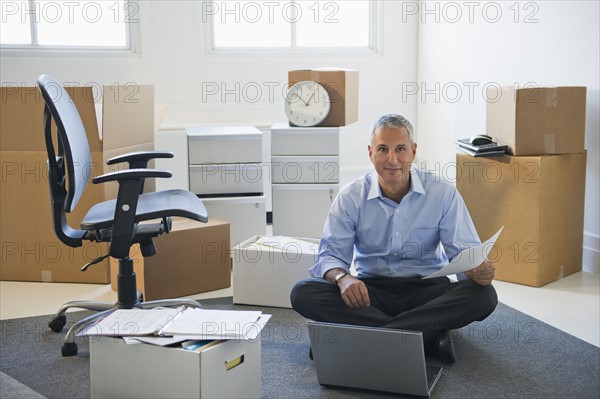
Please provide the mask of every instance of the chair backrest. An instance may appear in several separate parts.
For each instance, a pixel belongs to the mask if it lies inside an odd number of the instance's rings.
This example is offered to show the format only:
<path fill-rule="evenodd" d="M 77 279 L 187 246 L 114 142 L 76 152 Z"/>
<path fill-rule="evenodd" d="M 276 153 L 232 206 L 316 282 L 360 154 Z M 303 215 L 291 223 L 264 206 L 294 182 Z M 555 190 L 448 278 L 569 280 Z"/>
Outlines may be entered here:
<path fill-rule="evenodd" d="M 60 83 L 50 76 L 43 75 L 38 78 L 38 85 L 46 104 L 44 115 L 45 138 L 48 156 L 51 190 L 53 202 L 62 201 L 63 211 L 70 212 L 74 209 L 81 197 L 91 176 L 93 168 L 89 146 L 85 130 L 79 114 L 71 98 Z M 57 126 L 57 147 L 56 152 L 52 140 L 51 123 L 52 118 Z"/>

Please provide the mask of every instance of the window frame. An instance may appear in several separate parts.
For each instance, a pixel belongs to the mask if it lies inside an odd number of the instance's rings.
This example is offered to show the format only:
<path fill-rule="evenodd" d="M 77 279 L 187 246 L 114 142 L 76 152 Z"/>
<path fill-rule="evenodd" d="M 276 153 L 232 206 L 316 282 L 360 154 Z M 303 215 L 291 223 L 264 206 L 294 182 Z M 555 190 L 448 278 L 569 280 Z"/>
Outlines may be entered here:
<path fill-rule="evenodd" d="M 29 18 L 29 22 L 31 37 L 31 44 L 0 44 L 0 48 L 3 53 L 7 53 L 13 55 L 24 56 L 31 55 L 35 56 L 47 54 L 79 55 L 90 55 L 94 56 L 103 55 L 109 56 L 120 55 L 130 55 L 137 54 L 140 47 L 140 34 L 139 30 L 140 18 L 139 14 L 141 10 L 139 0 L 124 0 L 127 7 L 130 3 L 137 11 L 137 19 L 131 22 L 123 21 L 125 25 L 126 38 L 126 46 L 110 46 L 106 45 L 100 46 L 72 45 L 40 45 L 38 42 L 38 36 L 37 32 L 38 28 L 35 18 Z M 35 0 L 23 0 L 27 1 L 30 11 L 35 5 Z"/>
<path fill-rule="evenodd" d="M 369 7 L 370 12 L 369 21 L 369 45 L 362 47 L 302 47 L 294 46 L 296 41 L 296 35 L 294 23 L 290 23 L 292 45 L 284 47 L 214 47 L 215 28 L 213 19 L 213 15 L 208 15 L 204 26 L 205 48 L 208 55 L 216 56 L 223 55 L 241 55 L 254 56 L 259 55 L 288 56 L 299 55 L 303 56 L 312 55 L 318 56 L 327 55 L 341 56 L 348 55 L 348 56 L 357 55 L 380 54 L 381 50 L 381 36 L 383 21 L 382 14 L 382 0 L 369 0 Z M 198 5 L 197 12 L 201 19 L 204 18 L 203 9 Z M 296 2 L 302 0 L 288 0 Z"/>

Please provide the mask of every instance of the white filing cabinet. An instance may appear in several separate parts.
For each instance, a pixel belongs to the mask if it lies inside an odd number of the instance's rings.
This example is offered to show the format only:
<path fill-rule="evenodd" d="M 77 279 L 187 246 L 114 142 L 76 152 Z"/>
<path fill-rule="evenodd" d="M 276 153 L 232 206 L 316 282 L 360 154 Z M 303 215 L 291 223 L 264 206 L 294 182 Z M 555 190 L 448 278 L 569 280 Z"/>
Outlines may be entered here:
<path fill-rule="evenodd" d="M 262 132 L 252 126 L 205 126 L 186 128 L 187 142 L 187 170 L 189 178 L 189 189 L 201 198 L 208 212 L 209 216 L 227 221 L 231 224 L 231 244 L 232 248 L 238 243 L 242 242 L 253 236 L 266 233 L 266 198 L 264 194 L 264 183 L 262 141 Z"/>
<path fill-rule="evenodd" d="M 339 183 L 339 156 L 277 156 L 273 155 L 271 159 L 272 173 L 271 178 L 273 184 L 334 184 Z"/>
<path fill-rule="evenodd" d="M 333 201 L 339 191 L 339 128 L 331 127 L 291 127 L 286 123 L 277 123 L 271 127 L 271 166 L 272 190 L 273 234 L 294 237 L 310 237 L 317 238 L 321 236 L 326 217 Z"/>
<path fill-rule="evenodd" d="M 233 195 L 263 195 L 263 182 L 262 133 L 253 126 L 219 126 L 217 127 L 196 127 L 187 129 L 188 145 L 190 190 L 201 197 L 224 194 Z"/>

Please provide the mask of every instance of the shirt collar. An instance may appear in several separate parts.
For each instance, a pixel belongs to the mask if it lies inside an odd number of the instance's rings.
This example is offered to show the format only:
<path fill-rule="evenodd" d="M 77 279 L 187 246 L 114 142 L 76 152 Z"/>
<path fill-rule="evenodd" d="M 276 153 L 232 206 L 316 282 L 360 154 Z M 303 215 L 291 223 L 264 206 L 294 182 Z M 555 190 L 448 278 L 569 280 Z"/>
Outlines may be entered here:
<path fill-rule="evenodd" d="M 378 181 L 378 176 L 376 172 L 372 172 L 370 176 L 370 187 L 368 195 L 367 200 L 370 200 L 376 198 L 382 197 L 381 192 L 381 190 Z"/>
<path fill-rule="evenodd" d="M 413 191 L 420 194 L 426 194 L 419 174 L 416 167 L 413 165 L 410 172 L 411 176 L 411 186 L 408 193 L 413 192 Z M 378 176 L 376 172 L 372 172 L 370 178 L 371 184 L 368 195 L 367 200 L 378 198 L 384 198 L 382 195 L 380 186 L 378 182 Z"/>
<path fill-rule="evenodd" d="M 418 170 L 416 166 L 413 165 L 411 168 L 411 188 L 409 192 L 413 191 L 420 194 L 425 194 L 425 190 L 421 180 L 421 175 Z"/>

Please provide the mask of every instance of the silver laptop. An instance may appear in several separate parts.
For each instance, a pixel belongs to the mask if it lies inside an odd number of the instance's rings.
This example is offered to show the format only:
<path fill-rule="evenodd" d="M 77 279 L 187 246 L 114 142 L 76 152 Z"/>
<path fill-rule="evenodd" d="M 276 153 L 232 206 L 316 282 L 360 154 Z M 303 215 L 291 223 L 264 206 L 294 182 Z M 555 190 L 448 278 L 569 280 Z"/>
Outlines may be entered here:
<path fill-rule="evenodd" d="M 319 384 L 326 386 L 330 386 L 388 392 L 405 395 L 428 397 L 442 374 L 442 367 L 426 366 L 423 342 L 421 332 L 307 321 L 309 335 Z"/>

